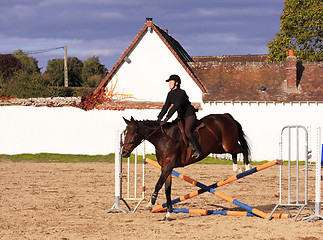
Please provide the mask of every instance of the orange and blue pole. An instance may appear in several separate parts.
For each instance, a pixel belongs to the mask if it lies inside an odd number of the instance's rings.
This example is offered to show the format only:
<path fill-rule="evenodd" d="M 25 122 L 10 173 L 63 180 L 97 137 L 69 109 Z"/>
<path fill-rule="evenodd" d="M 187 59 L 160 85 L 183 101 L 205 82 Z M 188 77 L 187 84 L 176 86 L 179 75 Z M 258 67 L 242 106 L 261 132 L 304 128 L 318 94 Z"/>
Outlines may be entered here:
<path fill-rule="evenodd" d="M 263 212 L 250 206 L 243 203 L 237 200 L 211 188 L 207 186 L 180 173 L 174 170 L 173 169 L 172 174 L 175 176 L 194 185 L 207 191 L 217 196 L 242 208 L 248 211 L 249 212 L 253 213 L 258 216 L 266 219 L 268 218 L 269 214 Z"/>
<path fill-rule="evenodd" d="M 174 170 L 172 170 L 172 174 L 177 177 L 194 185 L 219 197 L 236 205 L 260 217 L 264 218 L 268 218 L 269 214 L 263 212 L 259 210 L 241 202 L 236 199 L 230 197 L 218 191 L 216 191 L 212 188 L 203 184 L 184 175 Z M 156 162 L 150 159 L 146 159 L 146 162 L 156 167 L 161 168 L 159 164 Z M 229 181 L 233 181 L 235 180 L 231 180 Z"/>
<path fill-rule="evenodd" d="M 175 213 L 187 213 L 191 214 L 210 215 L 215 215 L 234 216 L 241 216 L 256 217 L 258 216 L 254 214 L 249 212 L 243 211 L 227 211 L 213 210 L 195 209 L 190 209 L 174 208 L 173 211 Z M 275 218 L 285 218 L 283 219 L 289 218 L 289 214 L 274 213 L 272 217 Z M 166 211 L 166 209 L 163 209 L 163 211 Z"/>

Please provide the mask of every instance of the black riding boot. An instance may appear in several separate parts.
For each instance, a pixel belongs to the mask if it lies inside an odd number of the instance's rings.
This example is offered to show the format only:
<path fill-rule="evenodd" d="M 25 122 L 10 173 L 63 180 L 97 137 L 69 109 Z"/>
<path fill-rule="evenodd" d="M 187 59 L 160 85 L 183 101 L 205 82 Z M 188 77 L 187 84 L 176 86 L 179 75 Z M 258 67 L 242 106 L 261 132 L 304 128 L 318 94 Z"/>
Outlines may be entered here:
<path fill-rule="evenodd" d="M 192 155 L 192 157 L 197 159 L 198 158 L 202 156 L 203 155 L 200 148 L 198 140 L 193 136 L 193 134 L 189 137 L 189 141 L 192 143 L 194 150 L 194 151 Z"/>

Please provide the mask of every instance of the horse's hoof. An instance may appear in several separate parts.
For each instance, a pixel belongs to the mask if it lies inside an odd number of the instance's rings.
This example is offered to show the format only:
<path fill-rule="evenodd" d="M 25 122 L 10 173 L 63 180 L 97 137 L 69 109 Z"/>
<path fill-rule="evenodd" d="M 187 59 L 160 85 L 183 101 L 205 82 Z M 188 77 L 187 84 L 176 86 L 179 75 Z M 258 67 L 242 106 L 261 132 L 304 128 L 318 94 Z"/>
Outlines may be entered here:
<path fill-rule="evenodd" d="M 243 172 L 241 168 L 239 168 L 233 171 L 233 172 L 238 174 Z"/>
<path fill-rule="evenodd" d="M 152 207 L 147 207 L 143 210 L 146 211 L 151 212 L 152 211 Z"/>
<path fill-rule="evenodd" d="M 165 216 L 162 221 L 172 221 L 176 219 L 169 217 Z"/>
<path fill-rule="evenodd" d="M 246 165 L 245 166 L 245 171 L 247 171 L 251 169 L 251 168 L 250 164 Z"/>
<path fill-rule="evenodd" d="M 146 205 L 146 206 L 144 210 L 147 211 L 151 211 L 153 207 L 151 204 L 150 204 Z"/>
<path fill-rule="evenodd" d="M 162 221 L 171 221 L 176 219 L 171 218 L 171 213 L 169 212 L 167 212 L 165 217 L 164 217 Z"/>
<path fill-rule="evenodd" d="M 239 168 L 237 164 L 233 164 L 233 172 L 236 172 L 237 173 L 239 169 Z"/>

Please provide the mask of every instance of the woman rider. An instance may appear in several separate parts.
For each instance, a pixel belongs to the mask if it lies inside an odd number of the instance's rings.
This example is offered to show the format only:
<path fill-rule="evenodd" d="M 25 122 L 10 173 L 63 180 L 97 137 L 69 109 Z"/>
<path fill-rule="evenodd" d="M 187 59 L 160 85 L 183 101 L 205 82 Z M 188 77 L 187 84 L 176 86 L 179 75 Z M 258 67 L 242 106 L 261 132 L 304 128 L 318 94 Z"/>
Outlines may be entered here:
<path fill-rule="evenodd" d="M 192 144 L 195 151 L 192 156 L 194 158 L 199 158 L 202 154 L 199 144 L 197 140 L 192 133 L 193 127 L 197 118 L 195 113 L 196 109 L 192 106 L 188 96 L 184 90 L 180 88 L 181 80 L 178 75 L 172 75 L 165 81 L 169 83 L 170 90 L 167 96 L 165 104 L 163 106 L 161 111 L 158 116 L 158 121 L 162 122 L 161 121 L 164 115 L 169 111 L 162 123 L 164 124 L 171 118 L 173 114 L 177 111 L 179 119 L 184 120 L 184 131 L 186 136 Z"/>

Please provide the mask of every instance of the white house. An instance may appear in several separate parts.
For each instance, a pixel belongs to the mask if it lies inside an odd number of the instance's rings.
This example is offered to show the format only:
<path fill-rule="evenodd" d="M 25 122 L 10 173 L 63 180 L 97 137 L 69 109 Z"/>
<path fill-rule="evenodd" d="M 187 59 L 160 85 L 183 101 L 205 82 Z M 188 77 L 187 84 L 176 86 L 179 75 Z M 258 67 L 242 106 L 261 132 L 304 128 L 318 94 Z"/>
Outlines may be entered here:
<path fill-rule="evenodd" d="M 202 92 L 205 91 L 203 87 L 189 67 L 187 63 L 193 61 L 189 55 L 176 40 L 169 35 L 166 30 L 161 29 L 151 21 L 153 20 L 147 17 L 146 23 L 139 33 L 97 89 L 104 87 L 111 88 L 111 84 L 116 84 L 116 91 L 126 94 L 130 94 L 135 98 L 130 100 L 138 101 L 161 102 L 165 101 L 169 88 L 165 81 L 172 74 L 176 74 L 180 76 L 182 80 L 182 86 L 188 94 L 191 102 L 196 102 L 200 103 L 202 100 Z"/>

